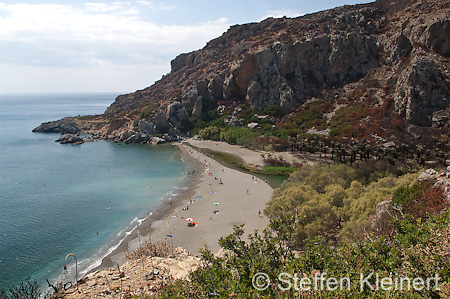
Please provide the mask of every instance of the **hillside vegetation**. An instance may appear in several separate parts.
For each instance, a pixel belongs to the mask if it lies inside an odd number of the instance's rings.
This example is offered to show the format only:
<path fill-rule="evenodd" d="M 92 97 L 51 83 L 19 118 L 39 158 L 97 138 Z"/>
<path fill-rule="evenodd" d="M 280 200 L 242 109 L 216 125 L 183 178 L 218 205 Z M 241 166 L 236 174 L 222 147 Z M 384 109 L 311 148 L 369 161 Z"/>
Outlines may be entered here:
<path fill-rule="evenodd" d="M 220 240 L 221 247 L 227 251 L 222 255 L 214 256 L 206 247 L 202 253 L 205 264 L 190 275 L 189 280 L 175 281 L 157 298 L 450 298 L 450 214 L 448 210 L 448 202 L 442 188 L 433 185 L 433 180 L 415 180 L 418 174 L 409 174 L 396 178 L 388 175 L 377 179 L 373 176 L 361 178 L 354 169 L 342 165 L 338 166 L 323 166 L 299 170 L 275 193 L 266 211 L 271 219 L 270 227 L 263 232 L 249 234 L 249 241 L 243 241 L 244 226 L 236 227 L 234 233 Z M 334 277 L 343 284 L 331 289 L 312 284 L 299 285 L 299 279 L 312 282 L 319 277 L 326 279 Z M 430 288 L 414 288 L 405 284 L 407 280 L 429 281 Z M 404 282 L 403 286 L 391 284 L 389 288 L 380 287 L 380 280 L 398 282 L 401 277 Z M 383 201 L 385 208 L 375 210 L 376 204 Z M 259 273 L 268 274 L 262 281 Z"/>
<path fill-rule="evenodd" d="M 450 114 L 449 105 L 450 87 L 450 5 L 448 1 L 434 0 L 379 0 L 372 3 L 340 7 L 295 18 L 269 18 L 261 22 L 232 26 L 223 35 L 212 40 L 202 49 L 180 55 L 171 62 L 171 71 L 152 85 L 136 92 L 119 96 L 102 116 L 67 118 L 60 122 L 51 122 L 38 127 L 35 131 L 68 133 L 79 132 L 91 134 L 93 137 L 130 143 L 160 143 L 197 134 L 213 139 L 217 138 L 252 147 L 265 147 L 280 150 L 319 138 L 331 152 L 331 142 L 347 145 L 372 145 L 378 150 L 384 144 L 391 142 L 398 147 L 408 146 L 417 153 L 416 147 L 420 145 L 423 151 L 430 150 L 432 159 L 445 160 L 450 147 L 448 139 Z"/>

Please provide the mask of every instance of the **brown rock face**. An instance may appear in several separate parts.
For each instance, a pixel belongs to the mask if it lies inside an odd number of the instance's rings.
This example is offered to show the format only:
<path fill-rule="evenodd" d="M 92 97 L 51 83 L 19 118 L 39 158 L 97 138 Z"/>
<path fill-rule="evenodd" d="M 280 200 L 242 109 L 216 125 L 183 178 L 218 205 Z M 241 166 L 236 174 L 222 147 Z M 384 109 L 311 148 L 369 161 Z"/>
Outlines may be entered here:
<path fill-rule="evenodd" d="M 110 119 L 119 116 L 135 121 L 135 126 L 129 129 L 136 133 L 152 134 L 167 133 L 173 136 L 185 133 L 188 128 L 183 127 L 188 117 L 206 118 L 209 111 L 221 106 L 230 107 L 234 104 L 245 104 L 255 110 L 261 110 L 272 105 L 280 106 L 282 115 L 289 114 L 312 98 L 331 102 L 336 108 L 344 101 L 350 99 L 360 103 L 366 101 L 368 107 L 376 107 L 392 101 L 394 105 L 387 105 L 382 117 L 391 117 L 398 114 L 407 127 L 430 127 L 433 123 L 433 115 L 448 108 L 450 90 L 450 5 L 448 1 L 403 0 L 397 1 L 380 0 L 373 3 L 353 6 L 345 6 L 296 18 L 270 18 L 258 23 L 233 26 L 221 36 L 211 41 L 201 50 L 179 55 L 171 63 L 171 72 L 151 86 L 130 94 L 119 96 L 105 113 L 105 118 Z M 112 131 L 124 131 L 123 125 L 121 129 L 112 124 L 107 131 L 117 137 Z M 386 124 L 387 135 L 393 135 Z M 444 115 L 439 115 L 440 120 L 444 119 Z M 390 121 L 381 122 L 390 125 Z"/>

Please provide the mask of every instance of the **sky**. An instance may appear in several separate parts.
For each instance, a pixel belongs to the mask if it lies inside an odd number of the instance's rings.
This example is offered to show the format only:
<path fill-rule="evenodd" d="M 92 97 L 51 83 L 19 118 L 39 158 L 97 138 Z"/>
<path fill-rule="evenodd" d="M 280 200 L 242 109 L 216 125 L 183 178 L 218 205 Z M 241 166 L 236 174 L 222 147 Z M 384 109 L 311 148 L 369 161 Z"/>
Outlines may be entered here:
<path fill-rule="evenodd" d="M 221 35 L 232 25 L 260 21 L 270 17 L 295 17 L 347 4 L 351 5 L 370 1 L 358 0 L 240 0 L 216 1 L 212 0 L 186 1 L 178 0 L 88 1 L 61 0 L 7 1 L 0 0 L 0 93 L 45 93 L 100 92 L 129 93 L 151 85 L 170 71 L 170 61 L 178 55 L 203 48 L 209 40 Z"/>

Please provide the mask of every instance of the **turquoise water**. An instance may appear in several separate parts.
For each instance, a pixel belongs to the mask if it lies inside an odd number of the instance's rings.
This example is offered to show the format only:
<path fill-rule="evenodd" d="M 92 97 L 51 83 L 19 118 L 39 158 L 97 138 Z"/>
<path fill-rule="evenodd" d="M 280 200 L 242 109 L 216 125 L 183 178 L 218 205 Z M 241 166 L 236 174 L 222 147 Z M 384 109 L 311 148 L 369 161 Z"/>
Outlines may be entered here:
<path fill-rule="evenodd" d="M 65 256 L 69 253 L 77 255 L 81 274 L 92 267 L 115 246 L 172 191 L 180 184 L 182 175 L 181 168 L 185 167 L 176 148 L 169 145 L 158 146 L 146 145 L 120 145 L 112 142 L 102 141 L 87 143 L 80 145 L 61 145 L 55 142 L 59 134 L 31 133 L 32 129 L 44 121 L 55 120 L 65 116 L 92 114 L 101 114 L 115 98 L 115 94 L 68 94 L 62 95 L 0 95 L 0 287 L 6 283 L 16 283 L 28 276 L 45 283 L 45 279 L 67 281 L 71 280 L 63 270 Z"/>

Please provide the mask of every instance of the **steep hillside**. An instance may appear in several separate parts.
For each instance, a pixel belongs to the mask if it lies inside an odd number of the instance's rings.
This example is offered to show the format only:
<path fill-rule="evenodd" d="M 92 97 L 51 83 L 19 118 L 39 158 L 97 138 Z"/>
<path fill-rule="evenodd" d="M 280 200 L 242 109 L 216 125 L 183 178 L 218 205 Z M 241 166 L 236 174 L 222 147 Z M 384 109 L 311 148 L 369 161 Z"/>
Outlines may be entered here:
<path fill-rule="evenodd" d="M 294 129 L 290 136 L 307 133 L 318 134 L 341 140 L 350 138 L 382 143 L 389 141 L 432 144 L 432 136 L 448 135 L 450 110 L 450 3 L 446 1 L 383 0 L 368 4 L 341 7 L 296 18 L 270 18 L 258 23 L 233 26 L 221 36 L 209 42 L 203 49 L 178 56 L 171 63 L 171 72 L 151 86 L 133 93 L 119 96 L 103 116 L 65 119 L 62 127 L 54 122 L 41 125 L 35 131 L 53 131 L 69 133 L 63 127 L 69 126 L 92 134 L 97 138 L 134 142 L 162 141 L 151 137 L 156 136 L 167 139 L 188 134 L 194 128 L 207 121 L 224 119 L 228 124 L 245 125 L 249 122 L 249 116 L 275 106 L 280 108 L 269 124 L 255 126 L 263 135 L 267 129 Z"/>

